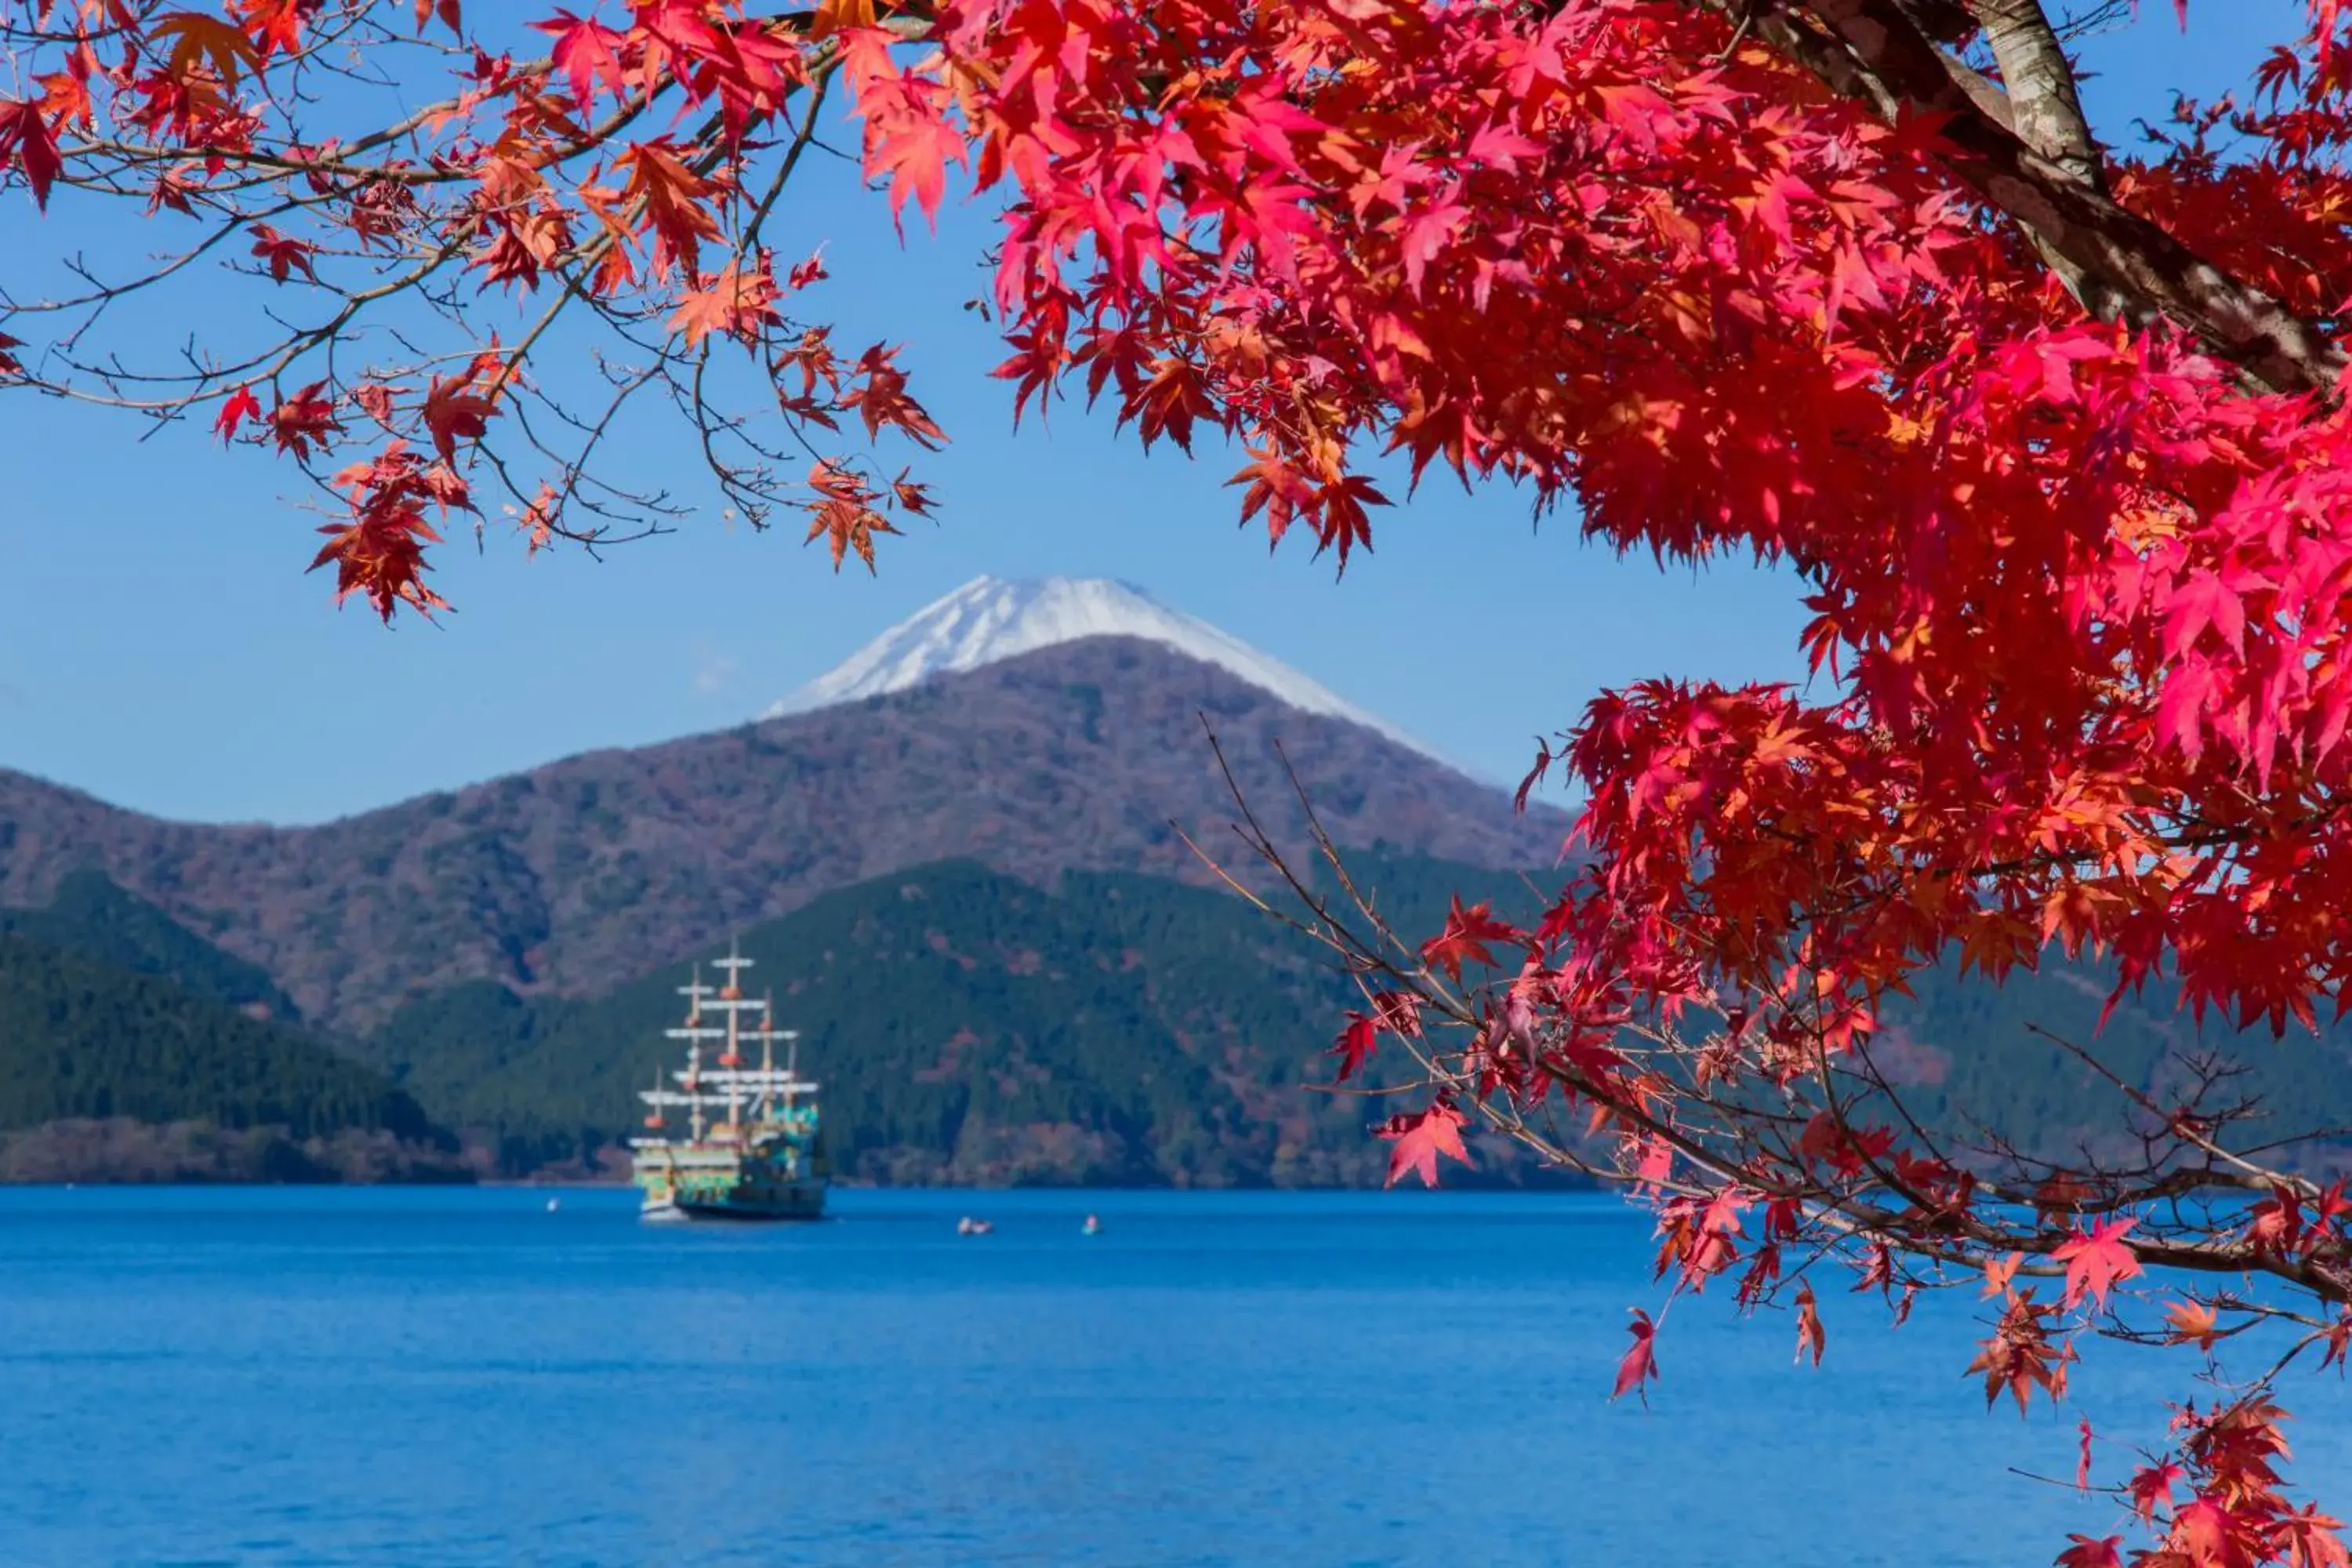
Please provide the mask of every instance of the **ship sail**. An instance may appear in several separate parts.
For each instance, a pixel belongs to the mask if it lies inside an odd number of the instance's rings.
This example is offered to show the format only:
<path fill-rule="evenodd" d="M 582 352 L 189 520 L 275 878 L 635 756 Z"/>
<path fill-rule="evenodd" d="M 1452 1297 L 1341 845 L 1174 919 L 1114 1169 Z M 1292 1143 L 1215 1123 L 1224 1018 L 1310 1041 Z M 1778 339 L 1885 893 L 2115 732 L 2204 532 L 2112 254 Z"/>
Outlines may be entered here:
<path fill-rule="evenodd" d="M 685 1043 L 685 1065 L 667 1075 L 674 1087 L 664 1087 L 657 1074 L 654 1088 L 637 1094 L 649 1109 L 644 1123 L 651 1135 L 631 1139 L 636 1184 L 643 1193 L 642 1217 L 651 1220 L 745 1219 L 814 1219 L 822 1216 L 828 1181 L 822 1152 L 817 1085 L 797 1072 L 797 1031 L 775 1028 L 772 992 L 754 1000 L 744 994 L 740 972 L 755 965 L 732 942 L 728 956 L 712 963 L 726 977 L 719 986 L 706 984 L 699 963 L 679 994 L 688 999 L 684 1022 L 663 1032 L 666 1038 Z M 667 1137 L 671 1109 L 684 1110 L 684 1137 Z M 786 1045 L 786 1066 L 776 1068 L 773 1048 L 779 1039 Z M 755 1041 L 761 1049 L 758 1067 L 747 1066 L 746 1050 Z M 716 1051 L 715 1062 L 706 1065 L 706 1046 Z M 757 1027 L 746 1027 L 746 1016 L 757 1014 Z"/>

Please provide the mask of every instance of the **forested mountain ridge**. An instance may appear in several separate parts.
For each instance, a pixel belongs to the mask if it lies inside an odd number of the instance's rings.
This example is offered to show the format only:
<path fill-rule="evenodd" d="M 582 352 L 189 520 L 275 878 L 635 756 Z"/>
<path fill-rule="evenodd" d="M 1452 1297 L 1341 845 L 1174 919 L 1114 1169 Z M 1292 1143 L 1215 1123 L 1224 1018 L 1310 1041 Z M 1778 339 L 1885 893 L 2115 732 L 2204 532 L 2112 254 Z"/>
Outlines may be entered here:
<path fill-rule="evenodd" d="M 1354 993 L 1324 952 L 1227 893 L 1133 873 L 1067 872 L 1049 889 L 964 859 L 920 867 L 838 890 L 741 935 L 755 994 L 774 990 L 781 1026 L 802 1030 L 801 1064 L 824 1082 L 830 1145 L 845 1178 L 880 1183 L 1360 1185 L 1382 1178 L 1386 1148 L 1370 1131 L 1385 1103 L 1332 1089 L 1328 1044 Z M 352 1059 L 256 1014 L 267 982 L 121 890 L 84 876 L 53 909 L 15 918 L 0 941 L 0 1179 L 446 1179 L 465 1173 L 444 1126 L 465 1130 L 474 1167 L 509 1175 L 619 1173 L 642 1087 L 667 1067 L 693 952 L 595 997 L 527 996 L 492 982 L 467 983 L 415 1000 L 372 1036 L 340 1042 Z M 2106 984 L 2093 966 L 2060 963 L 1998 987 L 1936 970 L 1919 977 L 1916 999 L 1891 1001 L 1870 1052 L 1923 1121 L 1966 1134 L 1989 1124 L 2024 1145 L 2064 1145 L 2114 1119 L 2112 1089 L 2032 1025 L 2083 1043 L 2136 1086 L 2165 1091 L 2196 1053 L 2225 1047 L 2247 1072 L 2233 1089 L 2265 1099 L 2277 1133 L 2352 1125 L 2352 1063 L 2341 1032 L 2318 1041 L 2198 1030 L 2162 988 L 2124 1003 L 2098 1032 Z M 1525 918 L 1550 879 L 1366 850 L 1350 866 L 1400 931 L 1432 929 L 1455 892 Z M 1453 1183 L 1548 1179 L 1490 1140 Z M 1405 1070 L 1391 1056 L 1374 1060 L 1372 1082 Z"/>
<path fill-rule="evenodd" d="M 833 1158 L 847 1176 L 872 1181 L 1355 1185 L 1381 1179 L 1386 1151 L 1366 1130 L 1380 1110 L 1358 1095 L 1318 1092 L 1329 1063 L 1318 1059 L 1352 989 L 1318 951 L 1226 893 L 1129 873 L 1067 872 L 1050 891 L 965 860 L 911 869 L 824 896 L 801 911 L 741 933 L 751 995 L 774 992 L 779 1026 L 801 1030 L 800 1064 L 822 1081 Z M 358 1048 L 449 1121 L 495 1140 L 510 1172 L 591 1152 L 630 1131 L 637 1091 L 675 1063 L 661 1029 L 677 1024 L 691 961 L 678 961 L 600 998 L 528 998 L 489 983 L 456 988 L 405 1007 Z M 1405 921 L 1435 917 L 1467 877 L 1508 894 L 1509 874 L 1372 855 L 1363 868 Z"/>
<path fill-rule="evenodd" d="M 0 932 L 0 1180 L 211 1180 L 466 1179 L 456 1140 L 381 1074 L 254 1011 L 267 1005 L 231 960 L 207 961 L 202 943 L 130 900 L 86 889 L 50 922 L 21 922 L 78 936 L 125 961 L 120 967 L 16 931 Z M 152 971 L 171 965 L 226 986 L 228 995 L 208 995 Z M 91 925 L 80 918 L 94 907 L 119 916 L 121 925 Z"/>
<path fill-rule="evenodd" d="M 1202 725 L 1213 724 L 1253 805 L 1295 841 L 1299 815 L 1276 743 L 1296 765 L 1336 839 L 1485 866 L 1542 864 L 1559 849 L 1567 819 L 1548 808 L 1516 816 L 1507 796 L 1359 725 L 1292 709 L 1236 677 L 1147 640 L 1107 636 L 1055 646 L 883 696 L 646 748 L 586 753 L 520 774 L 309 828 L 162 822 L 21 774 L 0 772 L 0 905 L 43 904 L 71 872 L 95 868 L 235 956 L 264 967 L 310 1022 L 356 1035 L 376 1026 L 406 1000 L 471 979 L 494 980 L 524 994 L 583 994 L 818 897 L 906 868 L 963 855 L 1042 887 L 1071 868 L 1206 880 L 1171 820 L 1217 843 L 1234 810 Z"/>
<path fill-rule="evenodd" d="M 29 910 L 0 910 L 0 933 L 13 933 L 43 946 L 120 971 L 158 978 L 190 994 L 235 1007 L 254 1017 L 290 1021 L 298 1016 L 291 1001 L 261 966 L 231 955 L 186 929 L 152 904 L 131 895 L 96 870 L 85 869 L 70 872 L 58 883 L 48 906 Z"/>
<path fill-rule="evenodd" d="M 970 862 L 949 862 L 858 885 L 741 935 L 754 996 L 773 988 L 780 1026 L 802 1029 L 801 1064 L 823 1081 L 835 1159 L 850 1178 L 881 1182 L 1355 1185 L 1381 1180 L 1387 1149 L 1370 1131 L 1390 1105 L 1334 1086 L 1327 1046 L 1356 994 L 1323 952 L 1234 898 L 1157 878 L 1071 872 L 1047 891 Z M 1999 987 L 1942 968 L 1919 976 L 1914 999 L 1891 998 L 1870 1053 L 1917 1117 L 1965 1142 L 1990 1127 L 2025 1149 L 2070 1148 L 2093 1127 L 2118 1127 L 2117 1091 L 2041 1029 L 2080 1042 L 2136 1087 L 2170 1093 L 2189 1057 L 2226 1051 L 2244 1071 L 2231 1091 L 2267 1100 L 2266 1135 L 2352 1126 L 2352 1054 L 2342 1031 L 2319 1040 L 2197 1028 L 2162 987 L 2121 1004 L 2103 1032 L 2095 1027 L 2107 988 L 2096 967 L 2059 962 Z M 661 1030 L 680 1021 L 684 960 L 596 998 L 531 998 L 480 983 L 414 1003 L 357 1048 L 448 1121 L 493 1144 L 508 1172 L 618 1156 L 643 1089 L 675 1063 Z M 1433 929 L 1454 892 L 1525 916 L 1536 907 L 1541 879 L 1368 852 L 1352 864 L 1401 931 Z M 1541 1179 L 1511 1146 L 1488 1140 L 1475 1171 L 1448 1170 L 1449 1183 Z M 1374 1060 L 1370 1080 L 1393 1082 L 1408 1067 L 1391 1053 Z M 2296 1156 L 2323 1165 L 2338 1156 L 2326 1146 Z"/>

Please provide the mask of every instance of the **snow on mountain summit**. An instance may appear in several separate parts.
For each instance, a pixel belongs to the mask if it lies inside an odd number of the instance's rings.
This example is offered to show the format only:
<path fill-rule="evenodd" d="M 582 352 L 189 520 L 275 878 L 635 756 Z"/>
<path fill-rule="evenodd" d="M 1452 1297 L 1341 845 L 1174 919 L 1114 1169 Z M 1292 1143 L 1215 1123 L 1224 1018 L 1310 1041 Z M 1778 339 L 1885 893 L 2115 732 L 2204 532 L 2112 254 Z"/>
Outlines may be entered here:
<path fill-rule="evenodd" d="M 1158 643 L 1232 674 L 1296 709 L 1362 725 L 1427 756 L 1447 762 L 1424 744 L 1341 699 L 1327 688 L 1204 621 L 1164 606 L 1131 584 L 1111 580 L 1054 576 L 1010 581 L 984 574 L 933 603 L 877 637 L 841 664 L 762 711 L 761 719 L 772 719 L 903 689 L 937 676 L 967 670 L 1045 647 L 1094 637 L 1129 637 Z"/>

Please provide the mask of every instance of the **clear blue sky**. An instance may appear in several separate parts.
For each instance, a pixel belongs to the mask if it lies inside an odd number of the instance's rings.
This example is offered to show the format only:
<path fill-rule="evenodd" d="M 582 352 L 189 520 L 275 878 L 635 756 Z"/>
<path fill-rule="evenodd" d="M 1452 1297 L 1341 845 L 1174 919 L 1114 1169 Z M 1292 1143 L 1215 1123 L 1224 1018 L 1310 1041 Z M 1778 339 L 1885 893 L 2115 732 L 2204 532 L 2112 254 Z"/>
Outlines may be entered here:
<path fill-rule="evenodd" d="M 89 411 L 0 395 L 0 762 L 136 808 L 182 819 L 316 822 L 601 747 L 633 745 L 738 723 L 913 609 L 979 574 L 1116 575 L 1224 627 L 1493 777 L 1516 782 L 1538 734 L 1570 721 L 1597 689 L 1648 676 L 1793 679 L 1801 610 L 1789 580 L 1747 568 L 1672 573 L 1583 546 L 1570 517 L 1534 529 L 1519 495 L 1437 483 L 1375 524 L 1376 551 L 1340 579 L 1294 542 L 1269 558 L 1261 530 L 1236 530 L 1229 452 L 1140 454 L 1133 440 L 1069 405 L 1013 434 L 1007 387 L 985 376 L 1003 348 L 962 302 L 980 291 L 981 214 L 970 208 L 898 243 L 881 203 L 835 171 L 802 189 L 794 245 L 825 242 L 832 276 L 810 307 L 833 310 L 844 345 L 903 341 L 917 390 L 955 440 L 923 466 L 943 501 L 941 525 L 886 542 L 878 580 L 855 569 L 839 576 L 788 527 L 759 535 L 707 515 L 677 534 L 618 549 L 601 563 L 567 550 L 532 561 L 494 522 L 485 555 L 467 539 L 441 551 L 437 584 L 459 608 L 437 628 L 412 621 L 387 634 L 362 606 L 333 610 L 322 577 L 303 575 L 318 519 L 290 508 L 286 471 L 269 458 L 223 451 L 194 429 L 139 439 L 142 427 Z M 2091 107 L 2103 136 L 2128 143 L 2131 116 L 2159 117 L 2175 86 L 2211 94 L 2240 84 L 2270 40 L 2288 36 L 2302 10 L 2293 0 L 2196 0 L 2185 38 L 2163 0 L 2150 0 L 2137 26 L 2091 45 Z M 44 223 L 16 205 L 0 220 L 12 249 L 94 243 L 87 220 L 63 199 Z M 696 468 L 682 426 L 619 454 L 634 472 L 690 482 Z"/>

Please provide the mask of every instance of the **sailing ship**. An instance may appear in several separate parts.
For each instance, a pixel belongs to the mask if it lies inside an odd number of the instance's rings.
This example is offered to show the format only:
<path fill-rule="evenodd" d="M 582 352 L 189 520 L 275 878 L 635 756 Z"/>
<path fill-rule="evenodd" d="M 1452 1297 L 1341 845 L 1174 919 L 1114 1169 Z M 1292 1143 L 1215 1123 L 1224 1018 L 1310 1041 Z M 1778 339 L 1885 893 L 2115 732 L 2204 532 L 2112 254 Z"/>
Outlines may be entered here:
<path fill-rule="evenodd" d="M 755 1001 L 742 994 L 741 971 L 755 964 L 732 942 L 729 955 L 714 963 L 726 976 L 719 987 L 704 984 L 699 963 L 680 994 L 688 998 L 684 1025 L 665 1030 L 667 1039 L 686 1041 L 686 1066 L 669 1074 L 677 1088 L 664 1087 L 657 1074 L 653 1089 L 640 1092 L 648 1135 L 632 1139 L 635 1181 L 643 1193 L 641 1217 L 648 1221 L 817 1219 L 823 1215 L 828 1176 L 819 1135 L 818 1084 L 802 1079 L 797 1073 L 797 1031 L 775 1029 L 772 993 Z M 671 1111 L 684 1112 L 686 1137 L 667 1136 Z M 747 1066 L 746 1051 L 756 1043 L 760 1065 Z M 718 1048 L 716 1065 L 705 1066 L 705 1046 Z M 784 1066 L 775 1065 L 776 1042 L 785 1044 Z M 745 1026 L 745 1014 L 759 1014 L 757 1028 Z"/>

